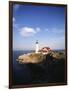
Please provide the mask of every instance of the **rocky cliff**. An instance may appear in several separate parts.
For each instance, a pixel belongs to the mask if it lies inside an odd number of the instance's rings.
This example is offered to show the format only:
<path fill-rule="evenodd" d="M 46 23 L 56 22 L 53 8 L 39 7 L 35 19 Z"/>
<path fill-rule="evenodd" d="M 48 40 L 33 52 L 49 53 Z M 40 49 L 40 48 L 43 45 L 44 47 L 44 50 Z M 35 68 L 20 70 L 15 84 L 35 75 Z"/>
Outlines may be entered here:
<path fill-rule="evenodd" d="M 50 53 L 46 55 L 45 55 L 41 53 L 36 53 L 38 54 L 34 53 L 31 53 L 20 55 L 17 60 L 19 63 L 39 63 L 44 62 L 44 59 L 45 61 L 47 57 L 59 60 L 63 58 L 65 58 L 65 53 L 63 52 L 52 52 Z"/>

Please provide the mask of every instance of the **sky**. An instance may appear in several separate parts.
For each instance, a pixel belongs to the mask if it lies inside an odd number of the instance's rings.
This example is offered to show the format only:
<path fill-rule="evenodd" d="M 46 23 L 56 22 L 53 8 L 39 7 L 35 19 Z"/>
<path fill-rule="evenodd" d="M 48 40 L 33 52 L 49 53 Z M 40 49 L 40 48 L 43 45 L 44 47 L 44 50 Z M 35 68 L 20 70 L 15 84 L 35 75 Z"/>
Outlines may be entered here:
<path fill-rule="evenodd" d="M 13 27 L 13 50 L 35 50 L 35 44 L 37 39 L 39 43 L 39 48 L 41 49 L 43 47 L 50 47 L 52 49 L 65 49 L 65 16 L 64 7 L 48 6 L 35 6 L 31 4 L 32 5 L 26 5 L 28 4 L 22 5 L 18 4 L 14 4 L 13 7 L 13 15 L 12 19 Z"/>

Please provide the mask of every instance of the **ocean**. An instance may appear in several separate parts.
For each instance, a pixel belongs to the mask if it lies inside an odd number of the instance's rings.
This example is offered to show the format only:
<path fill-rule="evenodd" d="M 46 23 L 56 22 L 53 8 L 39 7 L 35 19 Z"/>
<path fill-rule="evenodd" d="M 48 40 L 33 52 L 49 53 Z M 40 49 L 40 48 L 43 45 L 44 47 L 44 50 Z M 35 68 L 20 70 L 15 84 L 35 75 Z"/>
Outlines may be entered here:
<path fill-rule="evenodd" d="M 32 51 L 13 51 L 13 78 L 14 82 L 12 82 L 16 85 L 19 84 L 17 85 L 21 84 L 19 85 L 24 84 L 29 84 L 27 83 L 31 82 L 31 74 L 29 68 L 28 69 L 27 65 L 23 64 L 22 65 L 17 62 L 16 60 L 19 56 L 20 55 L 25 54 L 30 52 Z"/>
<path fill-rule="evenodd" d="M 16 85 L 21 85 L 36 84 L 50 83 L 55 82 L 64 82 L 64 77 L 65 79 L 64 72 L 65 74 L 64 67 L 65 69 L 64 65 L 64 62 L 59 63 L 59 61 L 48 60 L 48 63 L 46 60 L 46 63 L 38 65 L 32 64 L 20 64 L 15 60 L 19 57 L 17 56 L 24 54 L 32 52 L 28 50 L 24 51 L 13 51 L 13 73 L 12 71 L 13 75 L 13 84 Z M 60 72 L 60 76 L 59 74 Z"/>

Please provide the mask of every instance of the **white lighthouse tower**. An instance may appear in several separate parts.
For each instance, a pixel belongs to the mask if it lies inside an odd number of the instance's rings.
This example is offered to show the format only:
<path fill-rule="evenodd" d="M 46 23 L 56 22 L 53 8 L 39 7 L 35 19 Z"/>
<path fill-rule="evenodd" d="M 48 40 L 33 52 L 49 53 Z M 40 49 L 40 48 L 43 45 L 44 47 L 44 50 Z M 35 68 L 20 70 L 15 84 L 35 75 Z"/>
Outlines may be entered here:
<path fill-rule="evenodd" d="M 36 46 L 35 53 L 38 53 L 39 49 L 38 41 L 36 41 Z"/>

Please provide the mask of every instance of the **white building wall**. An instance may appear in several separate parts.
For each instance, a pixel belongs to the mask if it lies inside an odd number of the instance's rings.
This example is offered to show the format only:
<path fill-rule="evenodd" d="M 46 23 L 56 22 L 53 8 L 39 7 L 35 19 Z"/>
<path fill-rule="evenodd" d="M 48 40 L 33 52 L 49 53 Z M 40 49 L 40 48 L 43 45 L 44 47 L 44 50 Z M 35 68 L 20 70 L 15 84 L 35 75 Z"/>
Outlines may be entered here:
<path fill-rule="evenodd" d="M 38 53 L 39 49 L 38 43 L 37 45 L 36 43 L 36 48 L 35 53 Z"/>

